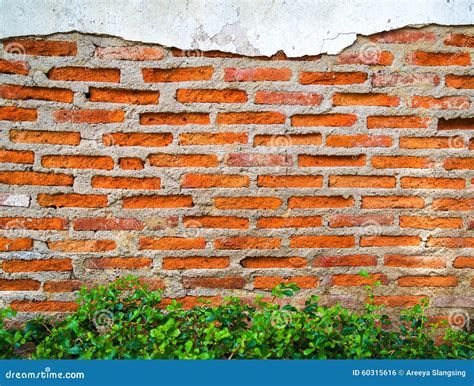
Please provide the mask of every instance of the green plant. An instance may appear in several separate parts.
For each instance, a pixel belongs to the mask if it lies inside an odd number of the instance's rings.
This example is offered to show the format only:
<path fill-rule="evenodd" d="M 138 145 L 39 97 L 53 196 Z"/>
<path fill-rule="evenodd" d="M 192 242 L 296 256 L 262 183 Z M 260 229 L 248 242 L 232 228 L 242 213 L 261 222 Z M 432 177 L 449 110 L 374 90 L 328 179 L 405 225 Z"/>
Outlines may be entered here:
<path fill-rule="evenodd" d="M 277 300 L 293 296 L 300 289 L 294 284 L 281 284 L 273 289 L 270 302 L 258 295 L 253 304 L 246 304 L 236 297 L 227 298 L 222 305 L 213 307 L 206 304 L 186 310 L 174 301 L 166 307 L 162 306 L 161 291 L 149 291 L 134 278 L 127 278 L 91 290 L 81 289 L 78 300 L 78 310 L 62 320 L 48 320 L 42 317 L 30 321 L 20 327 L 6 327 L 4 322 L 16 316 L 11 310 L 1 310 L 0 346 L 2 358 L 29 357 L 36 359 L 282 359 L 349 359 L 382 358 L 415 359 L 463 358 L 470 359 L 474 357 L 474 333 L 447 328 L 441 342 L 436 343 L 436 329 L 428 326 L 426 312 L 427 302 L 402 312 L 396 324 L 383 312 L 383 307 L 372 304 L 374 286 L 368 286 L 369 300 L 363 312 L 350 311 L 339 305 L 324 307 L 318 304 L 318 297 L 312 295 L 300 309 L 290 305 L 279 305 Z M 25 355 L 24 346 L 32 346 L 31 354 Z"/>

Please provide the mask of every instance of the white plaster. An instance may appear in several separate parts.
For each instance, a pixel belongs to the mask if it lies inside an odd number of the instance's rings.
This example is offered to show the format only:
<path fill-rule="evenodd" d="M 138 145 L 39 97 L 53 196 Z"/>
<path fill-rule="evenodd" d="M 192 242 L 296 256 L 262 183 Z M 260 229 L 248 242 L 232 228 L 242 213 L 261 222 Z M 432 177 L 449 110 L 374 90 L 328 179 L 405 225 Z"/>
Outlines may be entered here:
<path fill-rule="evenodd" d="M 60 32 L 76 31 L 117 36 L 130 40 L 178 47 L 182 49 L 219 50 L 248 55 L 271 55 L 282 49 L 290 57 L 324 53 L 335 54 L 354 42 L 358 34 L 366 35 L 411 25 L 439 24 L 444 25 L 474 25 L 474 2 L 470 0 L 173 0 L 0 0 L 0 38 L 33 35 L 45 35 Z"/>

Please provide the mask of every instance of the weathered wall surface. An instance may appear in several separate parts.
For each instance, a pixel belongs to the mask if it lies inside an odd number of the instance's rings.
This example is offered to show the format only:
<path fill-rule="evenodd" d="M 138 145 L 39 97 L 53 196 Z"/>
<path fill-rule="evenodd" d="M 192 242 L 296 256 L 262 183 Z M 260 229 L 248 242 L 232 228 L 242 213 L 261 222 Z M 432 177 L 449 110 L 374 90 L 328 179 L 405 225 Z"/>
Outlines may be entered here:
<path fill-rule="evenodd" d="M 115 36 L 134 41 L 161 44 L 182 49 L 217 50 L 251 56 L 262 55 L 270 56 L 280 51 L 291 57 L 324 53 L 336 54 L 356 40 L 357 34 L 368 35 L 408 26 L 433 24 L 448 25 L 472 25 L 474 21 L 474 7 L 471 0 L 262 0 L 99 0 L 35 0 L 34 5 L 28 0 L 0 0 L 0 39 L 15 36 L 42 35 L 74 31 Z"/>
<path fill-rule="evenodd" d="M 186 51 L 134 44 L 120 39 L 78 34 L 58 34 L 43 40 L 36 38 L 4 40 L 0 46 L 0 229 L 0 299 L 24 312 L 73 310 L 74 291 L 81 285 L 102 282 L 133 272 L 154 286 L 164 288 L 166 297 L 179 298 L 191 305 L 201 294 L 217 301 L 227 293 L 245 296 L 266 292 L 283 279 L 297 282 L 304 290 L 302 294 L 318 293 L 324 301 L 356 305 L 365 300 L 364 279 L 356 274 L 364 268 L 383 283 L 376 290 L 376 301 L 395 307 L 414 304 L 426 295 L 444 315 L 452 308 L 474 308 L 473 165 L 473 27 L 433 27 L 406 29 L 364 38 L 337 56 L 307 56 L 289 61 L 283 53 L 270 58 L 251 58 L 219 52 Z"/>

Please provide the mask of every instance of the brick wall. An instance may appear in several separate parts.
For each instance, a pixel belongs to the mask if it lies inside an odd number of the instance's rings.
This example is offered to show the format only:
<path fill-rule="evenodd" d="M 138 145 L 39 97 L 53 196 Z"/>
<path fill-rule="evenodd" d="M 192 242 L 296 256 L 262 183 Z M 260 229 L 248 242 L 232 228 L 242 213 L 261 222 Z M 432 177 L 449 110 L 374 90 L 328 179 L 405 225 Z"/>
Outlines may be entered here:
<path fill-rule="evenodd" d="M 406 29 L 362 38 L 338 56 L 309 56 L 290 60 L 283 54 L 253 58 L 218 52 L 189 51 L 136 44 L 113 38 L 73 34 L 4 40 L 0 48 L 0 229 L 0 300 L 23 312 L 73 310 L 74 291 L 84 284 L 102 283 L 132 272 L 155 288 L 165 288 L 165 296 L 194 304 L 200 295 L 218 301 L 226 294 L 249 296 L 267 291 L 281 281 L 294 281 L 304 289 L 301 295 L 320 294 L 323 302 L 356 306 L 365 300 L 367 280 L 356 274 L 364 268 L 383 283 L 376 290 L 376 301 L 395 307 L 411 305 L 427 295 L 442 315 L 453 308 L 474 308 L 473 140 L 474 118 L 472 107 L 474 30 L 470 27 L 450 28 L 430 27 L 419 30 Z"/>

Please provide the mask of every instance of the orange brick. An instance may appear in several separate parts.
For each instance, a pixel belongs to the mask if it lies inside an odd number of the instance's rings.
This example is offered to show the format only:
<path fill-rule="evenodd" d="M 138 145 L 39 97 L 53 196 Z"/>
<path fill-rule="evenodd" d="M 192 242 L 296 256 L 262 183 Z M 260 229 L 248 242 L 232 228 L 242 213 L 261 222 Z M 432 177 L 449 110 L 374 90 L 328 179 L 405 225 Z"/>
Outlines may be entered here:
<path fill-rule="evenodd" d="M 56 194 L 38 194 L 37 201 L 40 206 L 45 207 L 51 207 L 56 208 L 67 207 L 90 208 L 94 208 L 107 207 L 108 203 L 108 199 L 106 195 L 78 194 L 73 193 L 69 194 L 63 194 L 60 193 Z"/>
<path fill-rule="evenodd" d="M 474 36 L 472 35 L 450 33 L 444 40 L 445 45 L 464 47 L 474 48 Z"/>
<path fill-rule="evenodd" d="M 230 89 L 178 89 L 176 95 L 176 101 L 183 103 L 243 103 L 247 102 L 247 94 L 244 90 Z"/>
<path fill-rule="evenodd" d="M 276 134 L 274 135 L 255 135 L 253 145 L 256 146 L 266 146 L 279 147 L 312 145 L 315 146 L 322 144 L 321 134 L 317 133 L 312 133 L 310 134 L 294 134 L 280 135 Z"/>
<path fill-rule="evenodd" d="M 211 79 L 214 71 L 213 67 L 209 66 L 204 66 L 202 67 L 187 67 L 166 69 L 152 68 L 146 68 L 142 69 L 143 77 L 145 83 L 177 82 L 198 81 L 206 81 Z"/>
<path fill-rule="evenodd" d="M 5 106 L 0 108 L 0 121 L 4 120 L 5 121 L 37 121 L 37 109 L 21 108 L 9 106 Z"/>
<path fill-rule="evenodd" d="M 219 112 L 217 115 L 216 123 L 225 125 L 240 124 L 257 124 L 261 125 L 268 124 L 285 124 L 286 117 L 283 113 L 277 112 L 268 111 L 266 112 L 231 112 L 225 113 Z"/>
<path fill-rule="evenodd" d="M 286 81 L 290 80 L 292 73 L 290 69 L 286 68 L 260 68 L 247 68 L 243 69 L 237 68 L 224 68 L 224 80 L 230 82 L 245 82 L 268 81 Z"/>
<path fill-rule="evenodd" d="M 104 231 L 127 230 L 144 230 L 144 223 L 138 219 L 132 218 L 125 218 L 103 217 L 84 217 L 82 218 L 76 218 L 73 222 L 74 230 L 81 231 Z"/>
<path fill-rule="evenodd" d="M 376 247 L 399 246 L 401 247 L 406 246 L 419 246 L 421 239 L 417 236 L 394 236 L 380 235 L 382 236 L 368 237 L 361 237 L 360 242 L 360 247 Z"/>
<path fill-rule="evenodd" d="M 281 283 L 295 283 L 298 287 L 303 289 L 314 288 L 318 286 L 319 280 L 317 277 L 311 276 L 297 276 L 282 278 L 283 277 L 265 276 L 259 276 L 254 278 L 254 289 L 273 289 L 277 285 Z"/>
<path fill-rule="evenodd" d="M 182 179 L 181 186 L 183 188 L 233 188 L 248 187 L 250 183 L 250 180 L 248 176 L 239 175 L 223 174 L 185 174 Z"/>
<path fill-rule="evenodd" d="M 461 179 L 447 178 L 409 177 L 402 177 L 400 180 L 402 188 L 411 189 L 465 189 L 465 180 Z"/>
<path fill-rule="evenodd" d="M 447 96 L 438 98 L 427 96 L 413 96 L 411 99 L 411 107 L 417 108 L 434 109 L 438 109 L 442 110 L 449 109 L 468 109 L 470 106 L 470 101 L 469 97 L 455 96 Z"/>
<path fill-rule="evenodd" d="M 154 177 L 145 177 L 141 178 L 127 177 L 98 176 L 97 176 L 93 176 L 91 180 L 91 184 L 93 188 L 106 189 L 124 189 L 147 190 L 159 190 L 161 186 L 161 179 Z"/>
<path fill-rule="evenodd" d="M 298 161 L 299 167 L 338 167 L 361 166 L 365 166 L 366 162 L 366 156 L 362 154 L 363 155 L 307 155 L 303 154 L 299 156 Z"/>
<path fill-rule="evenodd" d="M 236 167 L 247 167 L 286 166 L 293 166 L 293 160 L 291 155 L 283 154 L 254 153 L 246 153 L 240 152 L 238 153 L 231 153 L 226 155 L 225 160 L 225 164 L 229 166 Z"/>
<path fill-rule="evenodd" d="M 140 125 L 175 125 L 179 126 L 184 125 L 208 125 L 210 122 L 209 113 L 171 113 L 167 112 L 165 113 L 144 113 L 140 114 Z"/>
<path fill-rule="evenodd" d="M 470 54 L 467 52 L 443 53 L 437 52 L 432 52 L 416 51 L 407 55 L 406 60 L 407 64 L 422 66 L 469 66 L 471 63 Z"/>
<path fill-rule="evenodd" d="M 463 138 L 459 136 L 453 137 L 400 137 L 400 148 L 417 149 L 423 149 L 427 148 L 432 149 L 455 148 L 461 148 L 465 147 L 465 143 Z"/>
<path fill-rule="evenodd" d="M 288 208 L 341 208 L 350 207 L 354 206 L 355 200 L 351 197 L 347 198 L 340 196 L 300 196 L 298 197 L 290 197 L 288 203 Z"/>
<path fill-rule="evenodd" d="M 405 287 L 454 287 L 458 285 L 458 278 L 453 276 L 405 276 L 398 279 L 398 286 Z"/>
<path fill-rule="evenodd" d="M 73 312 L 77 310 L 78 306 L 77 302 L 69 301 L 63 301 L 47 300 L 43 301 L 25 300 L 16 300 L 9 303 L 12 309 L 18 312 Z"/>
<path fill-rule="evenodd" d="M 218 133 L 204 132 L 196 132 L 192 133 L 184 133 L 179 135 L 179 144 L 185 146 L 200 146 L 223 145 L 246 144 L 248 140 L 248 134 L 246 133 L 222 132 Z"/>
<path fill-rule="evenodd" d="M 67 229 L 68 223 L 66 219 L 55 217 L 44 217 L 40 218 L 22 217 L 0 217 L 0 229 L 17 229 L 40 230 L 60 230 Z"/>
<path fill-rule="evenodd" d="M 182 282 L 184 288 L 218 288 L 235 289 L 239 289 L 244 287 L 246 283 L 245 279 L 238 277 L 226 277 L 222 278 L 206 277 L 201 278 L 183 278 Z"/>
<path fill-rule="evenodd" d="M 463 268 L 467 268 L 474 269 L 474 257 L 466 256 L 459 256 L 457 257 L 456 257 L 453 263 L 453 267 L 456 268 L 462 269 Z"/>
<path fill-rule="evenodd" d="M 226 237 L 220 238 L 215 240 L 214 245 L 215 249 L 233 250 L 256 249 L 279 249 L 281 246 L 281 238 L 265 237 L 236 236 L 238 237 Z"/>
<path fill-rule="evenodd" d="M 434 210 L 447 211 L 466 211 L 473 210 L 474 206 L 474 198 L 442 198 L 438 199 L 434 199 L 433 202 L 432 207 Z"/>
<path fill-rule="evenodd" d="M 466 75 L 454 75 L 450 74 L 452 75 L 446 75 L 445 78 L 446 86 L 449 87 L 459 89 L 473 89 L 474 87 L 474 76 Z"/>
<path fill-rule="evenodd" d="M 25 61 L 14 61 L 2 59 L 0 59 L 0 73 L 18 75 L 28 75 L 30 67 L 28 63 Z"/>
<path fill-rule="evenodd" d="M 474 237 L 429 237 L 426 245 L 429 247 L 457 248 L 474 248 Z"/>
<path fill-rule="evenodd" d="M 38 281 L 30 279 L 0 279 L 0 291 L 36 291 L 40 289 L 41 283 Z"/>
<path fill-rule="evenodd" d="M 422 300 L 426 299 L 426 296 L 417 296 L 395 295 L 390 296 L 375 296 L 372 302 L 376 305 L 384 305 L 388 307 L 412 307 L 418 304 L 421 304 Z"/>
<path fill-rule="evenodd" d="M 366 266 L 377 266 L 377 257 L 370 255 L 347 255 L 345 256 L 317 256 L 313 261 L 312 267 L 334 267 L 345 266 L 349 267 Z"/>
<path fill-rule="evenodd" d="M 161 60 L 166 55 L 166 51 L 161 47 L 154 47 L 143 45 L 136 45 L 132 46 L 104 47 L 97 47 L 95 50 L 95 57 L 102 60 L 119 60 L 142 61 Z"/>
<path fill-rule="evenodd" d="M 402 196 L 362 196 L 362 209 L 375 209 L 398 208 L 424 208 L 424 199 L 420 197 Z"/>
<path fill-rule="evenodd" d="M 89 98 L 91 102 L 105 102 L 110 103 L 133 104 L 142 105 L 155 104 L 159 104 L 159 97 L 160 93 L 158 91 L 140 90 L 114 89 L 90 87 L 89 92 Z"/>
<path fill-rule="evenodd" d="M 78 240 L 68 239 L 70 240 L 56 241 L 49 241 L 48 244 L 49 249 L 53 251 L 62 252 L 87 253 L 88 252 L 105 252 L 113 250 L 117 247 L 116 242 L 112 240 Z"/>
<path fill-rule="evenodd" d="M 333 228 L 342 227 L 358 227 L 366 225 L 372 225 L 376 224 L 380 226 L 389 225 L 393 225 L 393 216 L 381 214 L 382 215 L 357 215 L 339 214 L 329 216 L 329 226 Z"/>
<path fill-rule="evenodd" d="M 282 199 L 275 197 L 215 197 L 214 200 L 214 204 L 217 209 L 235 210 L 244 209 L 275 209 L 280 207 L 282 203 Z"/>
<path fill-rule="evenodd" d="M 412 268 L 425 268 L 440 269 L 446 267 L 446 258 L 442 257 L 421 256 L 411 255 L 388 254 L 384 256 L 384 266 L 387 267 Z"/>
<path fill-rule="evenodd" d="M 119 69 L 107 68 L 97 68 L 75 67 L 63 67 L 59 68 L 52 68 L 48 73 L 49 80 L 64 81 L 94 82 L 113 83 L 119 83 L 121 74 Z"/>
<path fill-rule="evenodd" d="M 436 36 L 434 32 L 428 32 L 416 30 L 396 30 L 394 31 L 387 31 L 376 34 L 371 36 L 370 39 L 372 42 L 385 43 L 393 43 L 398 44 L 409 43 L 413 43 L 421 41 L 426 42 L 433 42 L 436 40 Z"/>
<path fill-rule="evenodd" d="M 438 121 L 438 130 L 474 130 L 474 118 L 459 118 L 449 119 L 439 118 Z"/>
<path fill-rule="evenodd" d="M 229 267 L 230 261 L 228 257 L 173 257 L 164 257 L 163 260 L 162 269 L 169 270 L 175 270 L 198 269 L 221 269 Z"/>
<path fill-rule="evenodd" d="M 436 217 L 409 216 L 400 216 L 400 227 L 403 228 L 431 229 L 444 228 L 462 228 L 463 224 L 462 218 Z"/>
<path fill-rule="evenodd" d="M 33 164 L 35 155 L 32 151 L 18 151 L 14 150 L 0 149 L 0 163 L 10 163 L 29 164 Z"/>
<path fill-rule="evenodd" d="M 391 147 L 393 142 L 392 137 L 388 136 L 364 135 L 329 135 L 326 139 L 326 145 L 332 147 L 342 147 L 346 148 L 361 147 Z"/>
<path fill-rule="evenodd" d="M 154 208 L 185 208 L 194 206 L 192 196 L 186 195 L 172 195 L 168 196 L 148 195 L 139 196 L 125 197 L 122 200 L 122 204 L 124 209 L 131 209 Z"/>
<path fill-rule="evenodd" d="M 299 217 L 265 217 L 257 219 L 257 228 L 299 228 L 322 227 L 322 218 L 319 216 L 301 216 Z"/>
<path fill-rule="evenodd" d="M 206 246 L 206 239 L 198 237 L 196 238 L 172 237 L 153 238 L 149 237 L 142 237 L 139 241 L 139 250 L 177 250 L 200 249 L 204 249 Z"/>
<path fill-rule="evenodd" d="M 144 162 L 142 159 L 133 157 L 125 157 L 119 159 L 119 165 L 121 169 L 126 170 L 142 170 L 144 167 Z"/>
<path fill-rule="evenodd" d="M 121 110 L 58 110 L 53 113 L 54 120 L 58 123 L 79 123 L 88 124 L 111 123 L 120 123 L 124 121 L 124 112 Z"/>
<path fill-rule="evenodd" d="M 216 155 L 198 154 L 151 154 L 149 157 L 150 165 L 157 167 L 214 167 L 218 166 L 218 160 Z"/>
<path fill-rule="evenodd" d="M 72 186 L 74 181 L 74 177 L 70 175 L 64 174 L 58 174 L 37 172 L 19 171 L 4 171 L 0 173 L 0 183 L 12 185 L 27 185 L 50 186 Z"/>
<path fill-rule="evenodd" d="M 303 258 L 299 257 L 246 257 L 240 261 L 240 265 L 245 268 L 254 268 L 258 269 L 275 268 L 303 268 L 307 266 L 307 260 Z"/>
<path fill-rule="evenodd" d="M 352 248 L 355 244 L 355 240 L 354 236 L 336 236 L 334 235 L 330 236 L 324 235 L 326 236 L 292 236 L 290 240 L 290 248 Z"/>
<path fill-rule="evenodd" d="M 337 188 L 394 188 L 396 181 L 395 177 L 389 176 L 370 176 L 348 175 L 330 175 L 329 178 L 329 186 Z"/>
<path fill-rule="evenodd" d="M 0 252 L 22 251 L 27 250 L 31 250 L 33 247 L 33 240 L 29 238 L 6 238 L 0 237 Z"/>
<path fill-rule="evenodd" d="M 369 129 L 384 128 L 427 128 L 430 122 L 430 118 L 426 117 L 408 116 L 368 116 L 367 119 L 367 126 Z"/>
<path fill-rule="evenodd" d="M 67 103 L 72 103 L 74 94 L 71 90 L 55 88 L 34 87 L 11 85 L 0 85 L 0 98 L 6 99 L 27 100 L 34 100 L 53 101 Z"/>
<path fill-rule="evenodd" d="M 390 168 L 423 168 L 421 169 L 429 168 L 433 166 L 433 162 L 429 158 L 425 157 L 405 156 L 372 156 L 372 166 L 379 169 Z"/>
<path fill-rule="evenodd" d="M 349 64 L 372 65 L 391 65 L 394 57 L 393 54 L 387 51 L 373 52 L 368 51 L 366 52 L 353 52 L 343 53 L 338 56 L 336 62 L 338 64 Z"/>
<path fill-rule="evenodd" d="M 67 258 L 65 259 L 58 259 L 24 260 L 14 260 L 4 261 L 2 267 L 5 272 L 13 273 L 26 272 L 33 272 L 54 271 L 56 272 L 73 271 L 72 260 Z"/>
<path fill-rule="evenodd" d="M 3 41 L 4 48 L 5 52 L 17 53 L 16 48 L 21 46 L 21 52 L 27 55 L 42 56 L 75 56 L 77 53 L 77 47 L 76 42 L 70 41 L 39 40 L 8 39 Z"/>
<path fill-rule="evenodd" d="M 183 219 L 183 223 L 184 227 L 189 228 L 206 228 L 229 229 L 248 229 L 249 225 L 249 220 L 245 218 L 229 216 L 185 216 Z"/>
<path fill-rule="evenodd" d="M 297 187 L 302 188 L 317 188 L 323 186 L 323 176 L 305 175 L 264 175 L 262 176 L 258 176 L 258 179 L 257 183 L 259 187 L 274 188 L 293 188 Z"/>
<path fill-rule="evenodd" d="M 89 169 L 96 169 L 109 170 L 113 169 L 114 165 L 113 159 L 109 156 L 93 156 L 71 155 L 46 155 L 42 157 L 41 162 L 42 166 L 46 168 L 66 168 Z"/>
<path fill-rule="evenodd" d="M 46 292 L 53 292 L 58 293 L 67 292 L 71 292 L 79 290 L 85 283 L 79 280 L 49 280 L 44 283 L 43 290 Z"/>
<path fill-rule="evenodd" d="M 386 275 L 380 274 L 372 274 L 367 278 L 361 276 L 357 274 L 340 274 L 338 275 L 333 275 L 331 278 L 331 285 L 338 286 L 361 286 L 372 285 L 377 281 L 384 285 L 388 284 L 388 279 Z"/>
<path fill-rule="evenodd" d="M 391 96 L 386 94 L 365 93 L 335 93 L 332 98 L 332 104 L 335 106 L 399 106 L 399 97 L 395 96 Z"/>
<path fill-rule="evenodd" d="M 443 166 L 446 170 L 465 169 L 470 170 L 474 169 L 474 158 L 448 158 L 443 161 Z"/>
<path fill-rule="evenodd" d="M 299 77 L 299 83 L 305 85 L 317 84 L 318 85 L 343 85 L 358 84 L 365 83 L 368 77 L 368 74 L 364 72 L 300 72 Z"/>
<path fill-rule="evenodd" d="M 440 79 L 439 75 L 432 73 L 425 73 L 403 72 L 393 72 L 391 73 L 379 73 L 373 74 L 372 79 L 372 83 L 373 87 L 396 87 L 400 86 L 407 87 L 411 86 L 420 87 L 429 87 L 436 86 L 440 83 Z"/>
<path fill-rule="evenodd" d="M 137 269 L 150 268 L 152 264 L 152 258 L 137 258 L 131 257 L 121 258 L 115 257 L 113 258 L 92 258 L 85 260 L 85 267 L 91 269 Z"/>
<path fill-rule="evenodd" d="M 285 92 L 263 91 L 257 91 L 255 98 L 255 103 L 258 104 L 283 105 L 300 105 L 313 106 L 320 105 L 323 100 L 323 96 L 317 93 L 295 92 Z"/>
<path fill-rule="evenodd" d="M 119 146 L 128 147 L 132 146 L 147 147 L 163 147 L 167 146 L 173 142 L 173 135 L 170 133 L 149 133 L 131 132 L 123 133 L 117 132 L 115 133 L 104 134 L 102 138 L 104 145 L 109 146 Z"/>
<path fill-rule="evenodd" d="M 319 127 L 323 126 L 332 127 L 336 127 L 353 126 L 357 121 L 357 116 L 350 114 L 308 114 L 306 115 L 293 115 L 291 118 L 291 125 L 298 127 Z"/>
<path fill-rule="evenodd" d="M 70 145 L 75 146 L 80 144 L 81 137 L 79 132 L 48 131 L 36 130 L 21 130 L 11 129 L 9 133 L 11 141 L 17 143 L 33 143 L 53 145 Z"/>

